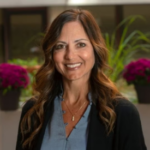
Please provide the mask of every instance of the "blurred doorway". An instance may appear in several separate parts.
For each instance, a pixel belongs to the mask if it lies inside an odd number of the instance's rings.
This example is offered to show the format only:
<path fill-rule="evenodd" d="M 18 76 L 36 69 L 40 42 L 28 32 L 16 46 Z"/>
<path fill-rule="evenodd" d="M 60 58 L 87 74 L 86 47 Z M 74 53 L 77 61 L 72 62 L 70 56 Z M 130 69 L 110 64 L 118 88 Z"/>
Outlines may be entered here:
<path fill-rule="evenodd" d="M 47 22 L 47 10 L 46 6 L 41 8 L 19 8 L 7 9 L 3 9 L 3 29 L 4 33 L 3 35 L 4 43 L 3 41 L 4 53 L 4 61 L 6 61 L 10 59 L 19 58 L 24 59 L 35 56 L 39 57 L 38 56 L 40 52 L 39 50 L 40 48 L 40 39 L 39 35 L 42 35 L 39 33 L 43 33 L 46 28 Z"/>

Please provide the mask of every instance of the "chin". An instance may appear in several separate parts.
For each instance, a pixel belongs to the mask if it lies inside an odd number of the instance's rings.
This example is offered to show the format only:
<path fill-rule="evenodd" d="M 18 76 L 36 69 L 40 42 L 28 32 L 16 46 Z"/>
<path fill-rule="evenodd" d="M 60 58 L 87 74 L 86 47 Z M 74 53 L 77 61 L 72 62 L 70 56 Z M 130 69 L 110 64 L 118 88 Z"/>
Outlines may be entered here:
<path fill-rule="evenodd" d="M 66 77 L 66 79 L 70 81 L 74 81 L 80 79 L 82 77 L 73 76 L 71 77 Z"/>
<path fill-rule="evenodd" d="M 66 76 L 65 78 L 70 81 L 73 81 L 83 79 L 83 80 L 88 78 L 87 75 L 69 75 L 71 76 Z"/>

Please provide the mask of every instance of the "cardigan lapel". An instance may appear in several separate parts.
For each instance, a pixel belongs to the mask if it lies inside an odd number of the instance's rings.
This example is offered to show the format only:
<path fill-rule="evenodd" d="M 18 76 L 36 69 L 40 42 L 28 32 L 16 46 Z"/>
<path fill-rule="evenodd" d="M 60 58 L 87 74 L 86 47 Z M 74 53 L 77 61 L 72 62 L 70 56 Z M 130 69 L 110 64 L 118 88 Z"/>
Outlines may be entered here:
<path fill-rule="evenodd" d="M 105 126 L 102 122 L 99 117 L 98 111 L 95 105 L 93 103 L 91 110 L 90 117 L 89 130 L 88 139 L 87 150 L 108 150 L 111 146 L 111 142 L 110 137 L 112 137 L 112 135 L 111 133 L 108 137 L 107 135 Z"/>

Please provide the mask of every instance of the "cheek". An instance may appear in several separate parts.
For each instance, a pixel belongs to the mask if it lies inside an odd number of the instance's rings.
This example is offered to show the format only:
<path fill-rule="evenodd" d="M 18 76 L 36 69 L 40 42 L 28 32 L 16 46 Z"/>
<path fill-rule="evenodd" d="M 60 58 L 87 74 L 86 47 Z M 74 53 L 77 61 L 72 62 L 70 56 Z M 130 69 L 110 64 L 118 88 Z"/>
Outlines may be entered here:
<path fill-rule="evenodd" d="M 55 64 L 60 62 L 61 58 L 61 55 L 57 54 L 59 53 L 54 53 L 53 55 L 53 59 Z"/>
<path fill-rule="evenodd" d="M 63 68 L 62 65 L 63 59 L 63 55 L 62 55 L 59 53 L 54 53 L 53 55 L 53 59 L 55 66 L 56 70 L 61 74 Z"/>
<path fill-rule="evenodd" d="M 83 54 L 84 59 L 90 63 L 92 63 L 94 64 L 95 62 L 95 57 L 94 52 L 95 51 L 91 50 L 86 52 Z M 92 65 L 92 64 L 91 64 L 91 65 Z"/>

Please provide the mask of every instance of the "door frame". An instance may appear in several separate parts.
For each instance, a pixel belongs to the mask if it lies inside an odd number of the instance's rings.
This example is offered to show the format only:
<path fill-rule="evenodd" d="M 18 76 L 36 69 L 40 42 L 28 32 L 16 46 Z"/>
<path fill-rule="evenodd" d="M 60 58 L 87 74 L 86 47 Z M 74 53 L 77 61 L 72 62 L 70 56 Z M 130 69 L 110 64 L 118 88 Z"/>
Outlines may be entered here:
<path fill-rule="evenodd" d="M 25 15 L 29 14 L 34 15 L 32 14 L 36 15 L 35 14 L 41 15 L 42 19 L 42 27 L 41 31 L 43 32 L 46 28 L 48 22 L 48 18 L 47 15 L 48 15 L 47 11 L 47 7 L 31 7 L 27 8 L 6 8 L 2 10 L 3 22 L 2 31 L 3 29 L 2 39 L 3 37 L 3 46 L 2 44 L 3 54 L 4 62 L 7 62 L 10 58 L 11 60 L 11 24 L 10 20 L 12 15 L 21 15 L 19 14 Z"/>

